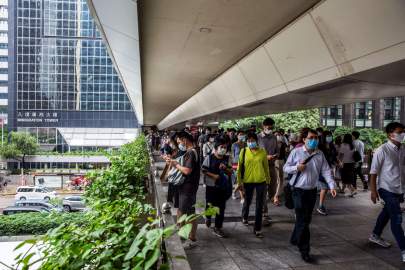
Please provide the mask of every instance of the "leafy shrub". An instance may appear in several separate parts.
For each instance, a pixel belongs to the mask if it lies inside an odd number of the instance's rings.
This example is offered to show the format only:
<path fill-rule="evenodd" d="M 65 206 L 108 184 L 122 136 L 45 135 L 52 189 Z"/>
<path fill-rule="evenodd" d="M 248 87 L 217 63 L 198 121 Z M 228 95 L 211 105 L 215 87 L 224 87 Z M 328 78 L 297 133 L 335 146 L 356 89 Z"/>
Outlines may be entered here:
<path fill-rule="evenodd" d="M 161 255 L 161 241 L 175 233 L 187 238 L 191 228 L 191 221 L 203 215 L 214 215 L 218 212 L 218 208 L 211 208 L 199 215 L 184 216 L 178 221 L 186 224 L 179 229 L 176 225 L 163 229 L 158 227 L 160 221 L 153 218 L 155 211 L 152 206 L 144 202 L 145 178 L 148 174 L 149 166 L 149 158 L 145 139 L 142 135 L 133 142 L 122 147 L 118 156 L 113 158 L 111 167 L 106 171 L 93 173 L 87 176 L 91 179 L 91 186 L 86 190 L 85 197 L 91 209 L 86 216 L 88 222 L 79 227 L 74 223 L 62 225 L 50 231 L 40 239 L 27 241 L 26 244 L 35 245 L 39 248 L 44 256 L 40 258 L 41 264 L 40 269 L 48 270 L 67 269 L 75 270 L 84 269 L 149 269 L 155 266 Z M 23 269 L 29 269 L 34 262 L 29 262 L 34 253 L 27 252 L 19 256 L 18 263 L 23 265 Z"/>
<path fill-rule="evenodd" d="M 334 136 L 342 136 L 343 138 L 343 135 L 348 133 L 350 134 L 355 130 L 359 131 L 360 135 L 360 140 L 362 140 L 365 144 L 366 149 L 369 150 L 375 149 L 385 142 L 387 138 L 385 133 L 382 130 L 369 128 L 357 129 L 346 127 L 338 127 L 334 132 Z"/>
<path fill-rule="evenodd" d="M 6 215 L 0 215 L 0 236 L 9 235 L 27 235 L 32 234 L 36 235 L 45 233 L 49 230 L 57 227 L 63 224 L 75 224 L 75 226 L 80 226 L 85 225 L 88 221 L 85 213 L 50 213 L 20 213 L 22 214 Z"/>

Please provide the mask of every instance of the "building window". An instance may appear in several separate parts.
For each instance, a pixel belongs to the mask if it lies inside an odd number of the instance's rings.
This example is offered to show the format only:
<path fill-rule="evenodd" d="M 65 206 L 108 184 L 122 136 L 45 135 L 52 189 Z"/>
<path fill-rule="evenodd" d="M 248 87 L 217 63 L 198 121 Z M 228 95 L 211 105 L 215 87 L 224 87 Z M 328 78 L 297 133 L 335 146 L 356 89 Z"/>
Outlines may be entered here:
<path fill-rule="evenodd" d="M 371 128 L 372 126 L 373 101 L 367 101 L 365 102 L 359 102 L 355 103 L 355 112 L 354 123 L 354 127 L 359 128 Z"/>
<path fill-rule="evenodd" d="M 390 98 L 386 98 L 383 100 L 384 112 L 384 127 L 391 122 L 397 121 L 398 123 L 400 120 L 400 115 L 401 101 L 400 97 L 394 97 Z"/>
<path fill-rule="evenodd" d="M 341 105 L 333 105 L 335 106 L 324 107 L 320 109 L 321 119 L 321 125 L 332 129 L 337 127 L 342 126 L 342 114 L 343 106 Z"/>

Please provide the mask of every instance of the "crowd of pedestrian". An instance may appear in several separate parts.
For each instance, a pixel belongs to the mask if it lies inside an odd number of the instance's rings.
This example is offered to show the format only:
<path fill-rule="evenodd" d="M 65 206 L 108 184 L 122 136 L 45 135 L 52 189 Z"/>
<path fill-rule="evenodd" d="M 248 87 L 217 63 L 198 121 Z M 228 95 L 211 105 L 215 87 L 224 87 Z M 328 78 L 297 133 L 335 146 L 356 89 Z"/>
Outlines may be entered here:
<path fill-rule="evenodd" d="M 321 215 L 326 217 L 329 213 L 325 203 L 329 192 L 334 199 L 338 192 L 349 198 L 355 197 L 358 192 L 357 180 L 361 183 L 363 192 L 370 189 L 371 199 L 374 204 L 381 199 L 385 202 L 369 240 L 383 247 L 390 247 L 389 243 L 380 236 L 387 223 L 391 221 L 391 230 L 402 252 L 402 261 L 405 262 L 405 237 L 402 228 L 402 215 L 400 205 L 403 201 L 403 184 L 405 169 L 405 151 L 402 143 L 405 137 L 404 125 L 394 122 L 386 126 L 387 142 L 375 150 L 369 170 L 370 179 L 363 172 L 366 159 L 365 145 L 360 139 L 360 133 L 356 131 L 335 137 L 330 130 L 303 128 L 297 133 L 276 128 L 276 124 L 272 118 L 266 118 L 260 128 L 253 126 L 246 130 L 201 128 L 191 131 L 187 128 L 179 132 L 171 131 L 162 132 L 150 131 L 147 135 L 148 142 L 154 150 L 160 150 L 167 165 L 160 179 L 169 181 L 168 200 L 178 210 L 177 217 L 194 214 L 198 187 L 202 184 L 205 191 L 206 207 L 213 206 L 218 207 L 219 211 L 213 224 L 210 216 L 205 216 L 205 223 L 217 237 L 228 237 L 223 228 L 227 199 L 240 200 L 241 206 L 241 222 L 249 227 L 249 212 L 253 199 L 255 199 L 255 217 L 252 231 L 256 237 L 263 238 L 262 226 L 268 226 L 272 221 L 270 206 L 279 207 L 291 200 L 295 214 L 295 225 L 289 242 L 298 248 L 304 261 L 311 262 L 310 247 L 310 225 L 314 208 Z M 191 233 L 184 243 L 185 248 L 191 248 L 197 245 L 197 225 L 194 220 Z"/>

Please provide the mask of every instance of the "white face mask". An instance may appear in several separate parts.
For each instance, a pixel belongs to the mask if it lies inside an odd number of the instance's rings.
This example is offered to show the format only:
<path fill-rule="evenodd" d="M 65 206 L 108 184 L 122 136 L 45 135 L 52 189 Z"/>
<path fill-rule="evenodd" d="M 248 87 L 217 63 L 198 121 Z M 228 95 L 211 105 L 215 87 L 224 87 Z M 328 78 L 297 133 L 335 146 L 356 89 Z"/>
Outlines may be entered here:
<path fill-rule="evenodd" d="M 209 142 L 211 142 L 211 143 L 215 141 L 215 138 L 211 138 L 210 137 Z"/>
<path fill-rule="evenodd" d="M 217 154 L 222 156 L 226 154 L 227 149 L 225 148 L 219 147 L 217 151 Z"/>
<path fill-rule="evenodd" d="M 267 129 L 267 128 L 262 131 L 267 135 L 269 135 L 273 133 L 274 132 L 270 129 Z"/>
<path fill-rule="evenodd" d="M 405 137 L 405 133 L 401 133 L 399 134 L 397 133 L 393 133 L 392 137 L 390 138 L 393 140 L 397 142 L 402 143 L 404 141 Z"/>

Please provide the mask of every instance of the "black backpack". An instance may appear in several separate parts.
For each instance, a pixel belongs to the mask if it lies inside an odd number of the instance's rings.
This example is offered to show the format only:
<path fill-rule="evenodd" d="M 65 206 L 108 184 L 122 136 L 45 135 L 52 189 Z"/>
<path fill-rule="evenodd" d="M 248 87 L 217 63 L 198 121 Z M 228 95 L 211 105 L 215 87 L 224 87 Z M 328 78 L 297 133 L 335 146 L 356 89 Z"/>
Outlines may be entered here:
<path fill-rule="evenodd" d="M 353 158 L 355 162 L 360 162 L 362 159 L 362 157 L 359 151 L 355 150 L 353 153 Z"/>

